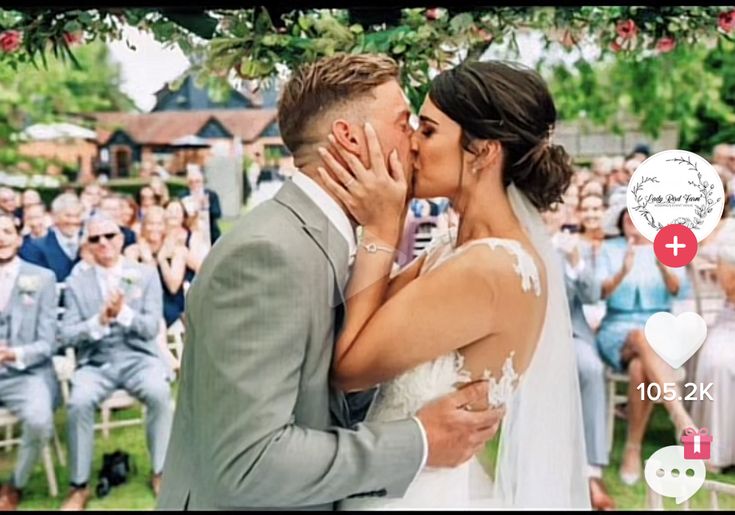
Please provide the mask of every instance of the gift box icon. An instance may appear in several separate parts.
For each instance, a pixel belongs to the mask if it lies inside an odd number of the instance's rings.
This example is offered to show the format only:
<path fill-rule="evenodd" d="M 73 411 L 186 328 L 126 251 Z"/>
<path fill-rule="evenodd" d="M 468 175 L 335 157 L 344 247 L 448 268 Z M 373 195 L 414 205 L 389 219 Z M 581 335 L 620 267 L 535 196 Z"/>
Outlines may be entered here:
<path fill-rule="evenodd" d="M 684 458 L 689 459 L 706 460 L 710 459 L 710 445 L 714 437 L 710 435 L 707 428 L 702 428 L 698 431 L 690 427 L 685 429 L 681 437 L 681 441 L 684 446 Z"/>

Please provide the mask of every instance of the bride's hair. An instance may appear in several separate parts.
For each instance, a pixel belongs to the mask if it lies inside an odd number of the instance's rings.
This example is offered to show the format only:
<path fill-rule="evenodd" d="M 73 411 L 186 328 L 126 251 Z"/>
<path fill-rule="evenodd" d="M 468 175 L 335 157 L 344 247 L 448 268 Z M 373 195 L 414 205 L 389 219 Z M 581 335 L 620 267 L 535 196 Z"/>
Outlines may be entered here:
<path fill-rule="evenodd" d="M 571 159 L 564 148 L 551 142 L 556 119 L 556 108 L 546 84 L 540 75 L 533 70 L 517 64 L 497 61 L 483 62 L 466 62 L 437 76 L 432 82 L 429 97 L 440 110 L 460 125 L 462 132 L 462 147 L 470 153 L 473 140 L 497 140 L 502 145 L 504 156 L 503 182 L 505 186 L 514 183 L 540 211 L 547 210 L 554 203 L 560 201 L 571 180 L 573 173 Z"/>

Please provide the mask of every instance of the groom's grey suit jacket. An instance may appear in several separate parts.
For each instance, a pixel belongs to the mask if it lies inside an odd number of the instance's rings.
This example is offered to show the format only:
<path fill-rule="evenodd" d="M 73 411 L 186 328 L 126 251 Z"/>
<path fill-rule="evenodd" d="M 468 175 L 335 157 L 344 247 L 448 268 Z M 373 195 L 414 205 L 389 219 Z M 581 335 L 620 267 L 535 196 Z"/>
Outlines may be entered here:
<path fill-rule="evenodd" d="M 264 202 L 236 223 L 213 247 L 188 293 L 186 311 L 187 326 L 176 412 L 163 475 L 162 489 L 158 505 L 159 509 L 260 509 L 277 508 L 332 509 L 335 502 L 353 495 L 403 496 L 419 468 L 424 452 L 419 424 L 409 419 L 385 423 L 362 423 L 352 428 L 346 397 L 330 387 L 329 376 L 334 342 L 343 314 L 343 293 L 348 274 L 348 244 L 318 206 L 296 185 L 287 180 L 274 199 Z"/>

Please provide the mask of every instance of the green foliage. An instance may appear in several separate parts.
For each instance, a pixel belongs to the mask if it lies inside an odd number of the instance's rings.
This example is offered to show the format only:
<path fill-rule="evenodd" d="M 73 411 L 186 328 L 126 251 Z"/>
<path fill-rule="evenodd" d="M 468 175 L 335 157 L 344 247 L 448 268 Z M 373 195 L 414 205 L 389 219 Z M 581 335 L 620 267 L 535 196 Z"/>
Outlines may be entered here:
<path fill-rule="evenodd" d="M 44 163 L 22 158 L 17 153 L 17 134 L 30 124 L 62 121 L 80 114 L 98 111 L 126 111 L 134 108 L 133 102 L 120 91 L 120 73 L 118 68 L 109 63 L 107 46 L 100 41 L 77 48 L 75 52 L 79 67 L 68 66 L 60 59 L 52 58 L 48 60 L 46 68 L 37 68 L 27 62 L 20 62 L 13 66 L 0 64 L 0 167 L 5 167 L 26 160 L 33 170 L 45 169 Z"/>
<path fill-rule="evenodd" d="M 675 120 L 680 128 L 681 146 L 696 151 L 710 151 L 714 143 L 731 140 L 735 137 L 735 73 L 735 44 L 721 40 L 714 50 L 702 44 L 677 47 L 674 51 L 660 55 L 634 56 L 592 63 L 580 61 L 571 70 L 561 65 L 554 66 L 549 75 L 549 83 L 562 119 L 571 120 L 586 118 L 600 125 L 606 125 L 614 130 L 620 130 L 619 123 L 625 115 L 638 118 L 643 131 L 655 137 L 665 121 Z"/>

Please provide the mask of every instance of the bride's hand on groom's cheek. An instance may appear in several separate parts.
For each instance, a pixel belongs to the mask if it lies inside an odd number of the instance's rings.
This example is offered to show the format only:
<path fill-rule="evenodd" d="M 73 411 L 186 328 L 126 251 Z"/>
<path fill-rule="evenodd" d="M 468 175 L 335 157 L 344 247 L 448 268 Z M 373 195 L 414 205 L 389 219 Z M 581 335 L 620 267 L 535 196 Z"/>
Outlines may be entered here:
<path fill-rule="evenodd" d="M 318 169 L 322 182 L 345 206 L 358 223 L 371 233 L 385 240 L 393 240 L 399 238 L 401 227 L 401 219 L 406 206 L 407 185 L 402 164 L 395 150 L 390 153 L 387 166 L 377 135 L 371 125 L 368 123 L 364 126 L 370 165 L 367 169 L 358 157 L 346 149 L 330 135 L 331 149 L 320 148 L 319 151 L 325 166 Z M 334 156 L 339 156 L 341 161 Z"/>
<path fill-rule="evenodd" d="M 429 447 L 427 465 L 434 467 L 454 467 L 462 464 L 484 449 L 487 441 L 494 437 L 505 412 L 504 408 L 492 408 L 468 411 L 468 406 L 478 405 L 487 405 L 489 385 L 487 381 L 477 381 L 457 391 L 440 398 L 421 409 L 417 414 L 426 432 Z"/>

